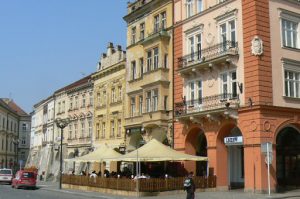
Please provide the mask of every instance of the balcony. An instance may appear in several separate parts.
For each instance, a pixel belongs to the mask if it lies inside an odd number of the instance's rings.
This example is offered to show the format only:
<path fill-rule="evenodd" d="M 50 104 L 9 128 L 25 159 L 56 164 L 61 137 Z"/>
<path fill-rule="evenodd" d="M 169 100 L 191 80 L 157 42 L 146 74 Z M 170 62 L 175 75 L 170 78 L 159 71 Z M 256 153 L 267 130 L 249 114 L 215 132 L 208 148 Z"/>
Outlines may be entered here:
<path fill-rule="evenodd" d="M 211 46 L 200 51 L 195 52 L 179 58 L 178 61 L 178 71 L 182 74 L 187 74 L 196 70 L 199 70 L 212 67 L 213 65 L 227 62 L 231 58 L 238 55 L 238 42 L 228 41 L 221 43 Z"/>
<path fill-rule="evenodd" d="M 213 114 L 229 114 L 228 110 L 236 110 L 239 106 L 239 96 L 235 94 L 235 95 L 228 93 L 222 93 L 224 94 L 209 96 L 205 97 L 188 101 L 183 100 L 183 101 L 179 103 L 175 103 L 175 117 L 178 119 L 194 116 L 207 116 Z"/>
<path fill-rule="evenodd" d="M 169 79 L 169 70 L 168 68 L 164 68 L 160 67 L 158 68 L 144 73 L 142 85 L 141 87 L 145 87 L 150 86 L 158 82 L 169 84 L 170 80 Z"/>
<path fill-rule="evenodd" d="M 141 114 L 137 113 L 136 112 L 133 116 L 129 116 L 125 118 L 126 127 L 127 126 L 141 125 L 143 121 L 143 116 Z"/>
<path fill-rule="evenodd" d="M 170 34 L 168 32 L 165 28 L 157 28 L 159 29 L 155 29 L 149 34 L 148 35 L 148 36 L 140 41 L 141 45 L 145 46 L 146 45 L 150 43 L 153 43 L 155 40 L 160 39 L 168 39 L 170 38 Z"/>

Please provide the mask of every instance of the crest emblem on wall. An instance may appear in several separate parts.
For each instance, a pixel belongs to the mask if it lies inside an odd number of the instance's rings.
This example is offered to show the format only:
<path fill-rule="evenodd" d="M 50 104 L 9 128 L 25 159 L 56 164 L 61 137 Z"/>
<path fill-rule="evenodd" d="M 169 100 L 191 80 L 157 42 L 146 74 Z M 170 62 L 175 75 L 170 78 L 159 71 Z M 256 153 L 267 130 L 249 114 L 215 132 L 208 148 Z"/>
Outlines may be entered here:
<path fill-rule="evenodd" d="M 256 56 L 259 56 L 263 54 L 263 41 L 257 36 L 256 36 L 252 39 L 251 44 L 252 44 L 251 47 L 252 54 Z"/>

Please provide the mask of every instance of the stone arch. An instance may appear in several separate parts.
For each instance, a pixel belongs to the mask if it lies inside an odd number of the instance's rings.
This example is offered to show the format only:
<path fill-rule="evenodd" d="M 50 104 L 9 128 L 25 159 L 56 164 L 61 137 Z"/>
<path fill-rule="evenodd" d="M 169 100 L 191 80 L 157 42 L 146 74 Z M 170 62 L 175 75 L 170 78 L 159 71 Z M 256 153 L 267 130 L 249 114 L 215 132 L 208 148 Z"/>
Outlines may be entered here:
<path fill-rule="evenodd" d="M 205 134 L 202 128 L 198 125 L 193 125 L 188 129 L 187 134 L 185 138 L 185 153 L 193 155 L 202 156 L 208 157 L 207 156 L 207 139 Z M 185 163 L 185 167 L 188 171 L 192 171 L 198 176 L 206 175 L 207 167 L 207 162 L 196 162 L 190 161 Z"/>
<path fill-rule="evenodd" d="M 232 155 L 230 157 L 230 154 L 237 153 L 236 150 L 237 150 L 241 151 L 241 155 L 239 156 L 239 160 L 242 160 L 239 165 L 240 171 L 242 173 L 244 173 L 244 151 L 242 142 L 239 147 L 233 146 L 236 149 L 232 149 L 231 146 L 226 146 L 224 142 L 224 138 L 227 137 L 231 137 L 240 136 L 244 137 L 242 132 L 235 122 L 231 121 L 222 124 L 218 131 L 216 138 L 216 159 L 217 163 L 216 164 L 217 166 L 215 170 L 215 174 L 217 175 L 217 186 L 224 187 L 239 187 L 244 186 L 244 183 L 239 184 L 235 184 L 232 180 L 231 178 L 233 178 L 231 175 L 230 171 L 232 168 L 233 161 L 231 161 Z"/>
<path fill-rule="evenodd" d="M 285 124 L 284 126 L 280 126 L 276 132 L 276 136 L 274 136 L 276 143 L 276 149 L 274 154 L 276 165 L 276 179 L 278 188 L 282 188 L 288 187 L 299 186 L 300 184 L 299 177 L 300 179 L 300 129 L 298 128 L 299 124 L 289 123 L 291 124 Z"/>

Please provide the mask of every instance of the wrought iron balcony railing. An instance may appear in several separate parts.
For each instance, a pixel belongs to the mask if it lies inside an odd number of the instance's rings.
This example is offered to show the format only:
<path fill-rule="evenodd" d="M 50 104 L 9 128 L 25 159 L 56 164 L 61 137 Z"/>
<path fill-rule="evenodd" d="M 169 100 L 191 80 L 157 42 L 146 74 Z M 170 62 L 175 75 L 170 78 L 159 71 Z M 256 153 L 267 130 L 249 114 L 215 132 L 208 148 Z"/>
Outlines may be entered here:
<path fill-rule="evenodd" d="M 209 96 L 192 100 L 186 101 L 183 98 L 183 102 L 175 103 L 175 116 L 178 117 L 193 113 L 205 112 L 212 111 L 218 109 L 233 107 L 237 107 L 239 103 L 239 95 L 235 94 L 227 93 L 222 93 L 224 94 Z"/>
<path fill-rule="evenodd" d="M 227 41 L 220 43 L 201 50 L 187 55 L 179 58 L 178 61 L 178 66 L 179 68 L 183 68 L 189 66 L 193 64 L 200 63 L 217 58 L 224 55 L 237 55 L 238 53 L 238 42 L 232 41 Z"/>

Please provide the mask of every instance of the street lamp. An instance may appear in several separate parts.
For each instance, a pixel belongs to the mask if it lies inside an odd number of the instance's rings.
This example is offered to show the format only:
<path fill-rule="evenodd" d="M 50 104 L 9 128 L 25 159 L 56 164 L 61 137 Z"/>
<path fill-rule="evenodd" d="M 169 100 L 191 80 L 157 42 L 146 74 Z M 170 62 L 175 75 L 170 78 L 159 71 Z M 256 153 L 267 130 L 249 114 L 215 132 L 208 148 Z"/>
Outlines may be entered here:
<path fill-rule="evenodd" d="M 63 188 L 62 187 L 62 164 L 63 160 L 62 156 L 63 156 L 62 150 L 63 140 L 63 129 L 70 123 L 70 119 L 68 118 L 63 119 L 59 118 L 58 117 L 55 121 L 55 122 L 57 126 L 57 127 L 61 129 L 60 142 L 61 142 L 60 145 L 61 143 L 60 150 L 60 176 L 59 189 Z"/>

